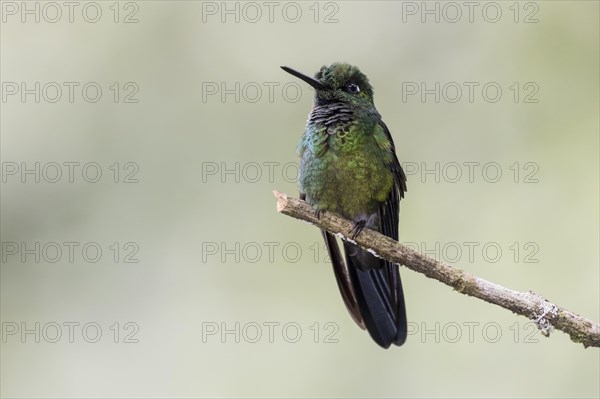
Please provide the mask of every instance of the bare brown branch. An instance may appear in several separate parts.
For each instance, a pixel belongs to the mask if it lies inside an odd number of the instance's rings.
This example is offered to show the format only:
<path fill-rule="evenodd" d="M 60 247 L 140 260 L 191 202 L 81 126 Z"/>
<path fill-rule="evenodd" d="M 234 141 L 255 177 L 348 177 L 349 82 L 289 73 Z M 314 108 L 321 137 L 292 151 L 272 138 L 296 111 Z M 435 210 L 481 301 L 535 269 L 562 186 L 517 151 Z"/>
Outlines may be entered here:
<path fill-rule="evenodd" d="M 378 257 L 403 265 L 412 270 L 437 280 L 453 288 L 458 292 L 478 298 L 534 320 L 544 335 L 548 336 L 554 327 L 568 334 L 574 342 L 582 344 L 586 347 L 600 347 L 600 328 L 599 324 L 551 303 L 533 291 L 519 292 L 509 289 L 433 259 L 401 244 L 390 238 L 370 229 L 364 229 L 355 240 L 356 244 L 375 253 Z M 339 236 L 343 239 L 352 241 L 343 235 L 352 229 L 353 222 L 329 212 L 322 212 L 318 220 L 314 209 L 302 200 L 290 197 L 283 193 L 273 191 L 277 201 L 277 211 L 297 219 L 303 220 Z"/>

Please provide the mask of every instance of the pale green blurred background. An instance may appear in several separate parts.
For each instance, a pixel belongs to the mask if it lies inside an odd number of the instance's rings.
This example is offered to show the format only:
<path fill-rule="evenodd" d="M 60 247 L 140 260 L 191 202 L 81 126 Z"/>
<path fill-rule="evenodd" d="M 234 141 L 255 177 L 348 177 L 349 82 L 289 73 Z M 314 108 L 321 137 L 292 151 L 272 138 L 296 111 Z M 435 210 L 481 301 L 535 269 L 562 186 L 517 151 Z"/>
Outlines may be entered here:
<path fill-rule="evenodd" d="M 503 174 L 498 183 L 488 183 L 476 168 L 473 182 L 410 174 L 401 214 L 401 241 L 424 244 L 430 249 L 456 242 L 464 251 L 455 264 L 473 273 L 519 291 L 533 290 L 559 305 L 599 321 L 599 117 L 599 10 L 597 1 L 498 2 L 503 15 L 497 24 L 485 21 L 480 2 L 470 23 L 466 14 L 455 24 L 449 8 L 438 23 L 402 12 L 423 3 L 353 1 L 329 3 L 297 2 L 303 16 L 294 24 L 282 18 L 283 6 L 293 19 L 295 6 L 278 2 L 271 22 L 261 2 L 262 19 L 252 24 L 256 10 L 241 7 L 239 24 L 231 14 L 221 23 L 222 3 L 149 1 L 118 5 L 119 23 L 114 23 L 114 2 L 98 2 L 103 12 L 100 22 L 88 23 L 81 16 L 82 2 L 70 24 L 66 13 L 58 23 L 36 22 L 4 11 L 1 32 L 1 79 L 3 83 L 96 82 L 104 89 L 100 102 L 87 103 L 76 88 L 73 104 L 65 97 L 55 104 L 11 95 L 1 104 L 1 153 L 4 173 L 11 163 L 98 162 L 104 174 L 98 184 L 87 183 L 76 173 L 74 182 L 20 182 L 20 176 L 7 176 L 2 185 L 2 243 L 98 243 L 104 253 L 97 263 L 86 262 L 77 250 L 72 264 L 65 253 L 56 263 L 6 254 L 1 267 L 1 316 L 4 334 L 1 350 L 1 395 L 12 397 L 599 397 L 599 349 L 585 349 L 560 331 L 545 339 L 525 318 L 453 291 L 408 269 L 401 269 L 412 333 L 404 347 L 382 350 L 352 321 L 344 308 L 316 228 L 276 213 L 272 189 L 297 195 L 295 182 L 283 175 L 284 165 L 297 162 L 296 147 L 312 102 L 312 91 L 303 84 L 298 102 L 286 101 L 281 87 L 296 80 L 279 69 L 284 64 L 312 75 L 321 65 L 343 60 L 361 67 L 375 88 L 375 103 L 393 134 L 401 162 L 412 166 L 472 162 L 497 162 Z M 486 102 L 477 88 L 472 104 L 465 96 L 457 103 L 401 96 L 407 83 L 497 82 L 504 91 L 499 102 Z M 65 326 L 59 343 L 49 342 L 56 332 L 48 329 L 37 344 L 34 335 L 7 334 L 12 325 L 34 328 L 36 321 L 41 327 L 70 322 L 81 323 L 70 343 Z M 254 91 L 247 91 L 236 104 L 234 96 L 207 95 L 206 88 L 222 84 L 263 88 L 262 97 L 253 103 Z M 138 103 L 115 103 L 109 85 L 136 82 Z M 127 161 L 138 164 L 137 183 L 115 183 L 109 166 L 119 161 L 122 182 Z M 80 327 L 91 321 L 103 328 L 98 343 L 85 342 Z M 480 248 L 491 242 L 503 249 L 497 263 L 483 256 Z M 231 330 L 240 325 L 239 344 L 234 334 L 203 335 L 203 330 L 222 325 Z M 136 242 L 138 263 L 123 263 L 126 242 Z M 527 81 L 538 85 L 537 103 L 523 102 Z M 135 322 L 137 343 L 124 343 L 126 322 Z M 537 165 L 533 182 L 525 183 L 527 161 Z M 300 328 L 302 335 L 294 344 L 295 329 L 282 333 L 285 323 Z M 517 103 L 509 86 L 518 81 L 521 95 Z M 122 249 L 116 263 L 110 246 L 116 241 Z M 471 260 L 465 242 L 479 243 Z M 276 82 L 271 102 L 264 82 Z M 120 23 L 132 11 L 139 23 Z M 268 323 L 279 323 L 270 343 Z M 237 167 L 240 172 L 221 176 L 222 169 Z M 117 343 L 110 327 L 120 322 Z M 517 161 L 520 172 L 516 183 L 512 166 Z M 531 12 L 538 23 L 522 23 Z M 253 343 L 257 325 L 263 334 Z M 236 253 L 222 254 L 220 244 Z M 338 22 L 322 23 L 327 15 Z"/>

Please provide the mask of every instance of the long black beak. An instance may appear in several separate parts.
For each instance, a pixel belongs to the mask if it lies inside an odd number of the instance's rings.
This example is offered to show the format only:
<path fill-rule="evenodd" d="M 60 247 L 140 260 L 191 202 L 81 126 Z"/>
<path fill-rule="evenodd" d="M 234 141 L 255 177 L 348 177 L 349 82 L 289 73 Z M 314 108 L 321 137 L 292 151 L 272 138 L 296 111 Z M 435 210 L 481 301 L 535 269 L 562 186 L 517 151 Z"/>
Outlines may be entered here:
<path fill-rule="evenodd" d="M 327 87 L 315 79 L 301 73 L 293 69 L 286 66 L 281 66 L 282 69 L 288 73 L 304 81 L 317 90 L 325 90 L 328 88 Z"/>

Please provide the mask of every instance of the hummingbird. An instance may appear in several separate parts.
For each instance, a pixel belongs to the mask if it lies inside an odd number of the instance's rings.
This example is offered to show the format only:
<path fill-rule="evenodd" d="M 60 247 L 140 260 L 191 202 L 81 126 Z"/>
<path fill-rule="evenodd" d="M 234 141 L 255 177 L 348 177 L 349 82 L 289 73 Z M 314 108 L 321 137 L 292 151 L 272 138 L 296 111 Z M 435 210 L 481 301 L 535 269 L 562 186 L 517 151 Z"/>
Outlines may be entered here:
<path fill-rule="evenodd" d="M 314 103 L 306 124 L 306 129 L 297 148 L 301 159 L 298 182 L 300 197 L 315 208 L 318 217 L 324 212 L 333 212 L 352 220 L 354 224 L 349 236 L 354 239 L 366 226 L 398 241 L 399 203 L 407 190 L 406 177 L 397 157 L 391 133 L 374 105 L 373 89 L 366 76 L 357 67 L 344 63 L 334 63 L 320 69 L 313 78 L 283 65 L 283 70 L 307 83 L 315 89 Z M 325 230 L 321 230 L 332 264 L 338 287 L 347 309 L 354 320 L 362 329 L 366 329 L 374 341 L 383 348 L 389 348 L 391 344 L 402 345 L 407 338 L 407 324 L 404 298 L 398 265 L 380 258 L 347 240 L 342 241 L 346 260 L 342 256 L 335 236 Z"/>

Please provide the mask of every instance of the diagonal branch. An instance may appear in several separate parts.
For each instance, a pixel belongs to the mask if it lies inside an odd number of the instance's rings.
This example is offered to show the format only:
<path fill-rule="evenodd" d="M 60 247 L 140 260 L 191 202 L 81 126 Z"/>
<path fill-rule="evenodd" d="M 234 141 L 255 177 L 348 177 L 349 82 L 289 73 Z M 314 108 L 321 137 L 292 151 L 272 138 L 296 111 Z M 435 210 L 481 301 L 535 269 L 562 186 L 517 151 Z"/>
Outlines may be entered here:
<path fill-rule="evenodd" d="M 572 341 L 582 344 L 586 347 L 600 347 L 600 328 L 599 324 L 551 303 L 532 291 L 520 292 L 509 289 L 433 259 L 401 244 L 390 238 L 370 229 L 364 229 L 355 240 L 356 244 L 375 253 L 382 258 L 405 266 L 415 271 L 437 280 L 453 288 L 458 292 L 478 298 L 534 320 L 543 334 L 548 336 L 554 327 L 570 335 Z M 286 194 L 274 191 L 277 201 L 277 211 L 300 220 L 305 221 L 330 232 L 345 240 L 352 241 L 343 235 L 352 229 L 353 222 L 329 212 L 323 212 L 317 219 L 315 210 L 302 200 L 289 197 Z"/>

